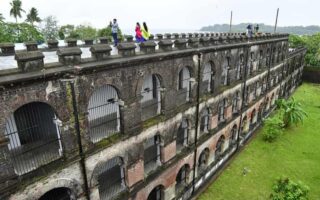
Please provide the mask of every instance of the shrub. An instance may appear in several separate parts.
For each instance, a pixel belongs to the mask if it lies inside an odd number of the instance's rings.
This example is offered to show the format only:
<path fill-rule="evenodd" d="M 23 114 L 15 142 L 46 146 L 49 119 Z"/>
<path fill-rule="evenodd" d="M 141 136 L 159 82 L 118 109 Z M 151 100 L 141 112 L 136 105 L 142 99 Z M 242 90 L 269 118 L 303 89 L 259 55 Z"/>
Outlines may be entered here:
<path fill-rule="evenodd" d="M 265 128 L 262 134 L 264 140 L 268 142 L 272 142 L 274 141 L 282 134 L 283 130 L 283 125 L 284 125 L 282 120 L 278 117 L 274 116 L 274 117 L 269 118 L 264 121 L 265 125 Z"/>
<path fill-rule="evenodd" d="M 288 178 L 279 178 L 276 182 L 273 187 L 273 193 L 271 193 L 270 198 L 272 200 L 307 200 L 308 198 L 309 187 L 304 184 L 301 182 L 296 183 L 292 181 Z"/>
<path fill-rule="evenodd" d="M 43 36 L 36 28 L 29 24 L 25 23 L 15 24 L 17 23 L 1 23 L 0 34 L 0 42 L 6 42 L 19 43 L 29 41 L 38 41 L 36 42 L 41 43 L 45 40 Z"/>
<path fill-rule="evenodd" d="M 307 114 L 303 109 L 302 110 L 301 103 L 296 101 L 295 100 L 294 98 L 290 98 L 289 100 L 280 99 L 276 101 L 276 104 L 280 111 L 280 115 L 282 116 L 283 122 L 285 127 L 288 127 L 292 125 L 293 124 L 297 125 L 300 121 L 302 124 L 305 116 L 306 118 Z"/>
<path fill-rule="evenodd" d="M 109 25 L 108 27 L 101 29 L 98 31 L 98 36 L 101 37 L 107 37 L 109 41 L 112 41 L 112 37 L 111 28 Z M 124 39 L 124 37 L 120 29 L 118 29 L 118 37 L 119 41 L 123 41 Z"/>

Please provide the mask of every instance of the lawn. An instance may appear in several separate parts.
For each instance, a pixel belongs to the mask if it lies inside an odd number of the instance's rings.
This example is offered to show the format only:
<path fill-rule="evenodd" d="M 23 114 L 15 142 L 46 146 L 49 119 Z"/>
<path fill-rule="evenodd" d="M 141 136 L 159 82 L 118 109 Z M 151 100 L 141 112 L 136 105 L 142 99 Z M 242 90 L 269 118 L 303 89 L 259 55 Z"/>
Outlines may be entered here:
<path fill-rule="evenodd" d="M 262 140 L 261 129 L 257 134 L 255 138 L 251 141 L 239 155 L 232 160 L 230 164 L 221 175 L 199 198 L 199 200 L 265 200 L 269 197 L 273 183 L 279 177 L 288 177 L 294 181 L 301 181 L 310 187 L 310 192 L 309 194 L 310 200 L 320 200 L 320 85 L 308 84 L 304 84 L 298 88 L 294 94 L 295 99 L 301 102 L 304 110 L 309 114 L 304 123 L 284 131 L 284 134 L 279 137 L 274 143 L 267 143 Z M 242 174 L 245 167 L 249 172 L 245 175 Z"/>

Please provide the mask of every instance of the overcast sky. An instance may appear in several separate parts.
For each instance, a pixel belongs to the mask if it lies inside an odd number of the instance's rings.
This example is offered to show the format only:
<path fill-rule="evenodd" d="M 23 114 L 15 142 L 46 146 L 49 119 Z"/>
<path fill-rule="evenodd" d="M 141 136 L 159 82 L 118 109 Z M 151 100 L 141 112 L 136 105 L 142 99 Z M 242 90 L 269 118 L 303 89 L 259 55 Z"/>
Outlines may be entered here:
<path fill-rule="evenodd" d="M 203 26 L 219 23 L 229 23 L 230 11 L 233 10 L 234 16 L 233 23 L 248 22 L 256 22 L 270 24 L 274 24 L 276 9 L 280 7 L 279 26 L 298 25 L 319 25 L 320 21 L 320 0 L 160 0 L 156 1 L 152 0 L 22 0 L 22 6 L 24 10 L 29 11 L 31 7 L 37 8 L 41 18 L 51 15 L 56 16 L 60 25 L 67 24 L 77 24 L 89 23 L 94 26 L 100 28 L 107 25 L 110 20 L 114 18 L 118 19 L 120 27 L 124 29 L 133 29 L 137 21 L 141 22 L 146 21 L 151 29 L 193 29 L 197 30 Z M 10 17 L 9 13 L 11 0 L 0 0 L 0 11 L 8 21 L 14 21 L 14 18 Z M 25 13 L 23 17 L 25 20 Z"/>

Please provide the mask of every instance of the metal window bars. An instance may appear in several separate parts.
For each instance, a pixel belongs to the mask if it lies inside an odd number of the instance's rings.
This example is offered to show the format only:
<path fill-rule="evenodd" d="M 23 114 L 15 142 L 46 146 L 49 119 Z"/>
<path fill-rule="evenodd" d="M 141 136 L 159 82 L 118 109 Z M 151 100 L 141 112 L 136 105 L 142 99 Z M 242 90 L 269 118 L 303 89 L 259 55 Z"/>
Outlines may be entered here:
<path fill-rule="evenodd" d="M 16 174 L 20 175 L 25 174 L 51 162 L 61 157 L 63 152 L 62 144 L 60 138 L 60 134 L 59 121 L 51 107 L 45 103 L 37 102 L 24 105 L 14 112 L 6 121 L 5 136 L 9 139 L 8 148 L 11 155 L 12 162 Z"/>
<path fill-rule="evenodd" d="M 100 199 L 103 200 L 108 200 L 112 199 L 120 194 L 126 190 L 124 174 L 123 160 L 119 157 L 115 157 L 106 162 L 104 165 L 100 165 L 97 172 L 99 174 L 98 177 L 98 184 Z"/>
<path fill-rule="evenodd" d="M 188 124 L 186 120 L 185 119 L 181 122 L 181 126 L 180 124 L 177 134 L 177 138 L 176 141 L 177 147 L 176 147 L 178 152 L 182 150 L 188 143 L 189 136 L 188 131 Z"/>
<path fill-rule="evenodd" d="M 156 168 L 158 163 L 160 160 L 160 136 L 158 135 L 155 136 L 146 140 L 144 144 L 144 164 L 145 172 L 147 173 L 151 171 Z"/>

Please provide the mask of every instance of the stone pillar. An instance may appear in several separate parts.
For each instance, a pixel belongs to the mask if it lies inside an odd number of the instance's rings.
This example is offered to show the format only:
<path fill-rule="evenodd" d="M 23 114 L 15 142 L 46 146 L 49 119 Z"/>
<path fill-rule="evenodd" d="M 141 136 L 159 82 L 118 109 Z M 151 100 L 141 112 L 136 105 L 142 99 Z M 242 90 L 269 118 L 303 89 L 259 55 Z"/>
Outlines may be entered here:
<path fill-rule="evenodd" d="M 153 41 L 149 41 L 151 40 L 140 43 L 140 46 L 139 44 L 141 52 L 145 53 L 146 54 L 155 53 L 155 51 L 156 43 Z"/>
<path fill-rule="evenodd" d="M 70 39 L 66 39 L 65 42 L 66 42 L 68 47 L 76 47 L 77 45 L 77 39 L 68 38 Z"/>
<path fill-rule="evenodd" d="M 171 200 L 175 198 L 175 181 L 174 183 L 165 189 L 164 190 L 164 199 L 167 200 Z"/>
<path fill-rule="evenodd" d="M 161 34 L 156 34 L 158 40 L 162 40 L 163 39 L 163 35 Z"/>
<path fill-rule="evenodd" d="M 108 44 L 108 38 L 104 37 L 100 37 L 98 38 L 100 43 L 101 44 Z"/>
<path fill-rule="evenodd" d="M 188 46 L 194 48 L 198 48 L 199 46 L 199 39 L 197 38 L 189 38 L 188 41 Z"/>
<path fill-rule="evenodd" d="M 29 51 L 37 51 L 38 50 L 38 46 L 37 42 L 31 41 L 29 42 L 25 42 L 24 44 L 26 47 L 28 52 Z"/>
<path fill-rule="evenodd" d="M 200 40 L 200 44 L 203 46 L 209 46 L 210 45 L 210 41 L 209 38 L 205 37 L 201 37 Z"/>
<path fill-rule="evenodd" d="M 167 40 L 162 40 L 158 43 L 159 47 L 159 49 L 163 50 L 164 51 L 168 51 L 172 50 L 173 43 L 171 39 L 165 39 Z"/>
<path fill-rule="evenodd" d="M 186 49 L 187 47 L 187 40 L 183 38 L 179 39 L 176 39 L 174 42 L 176 48 L 180 50 L 182 49 Z"/>
<path fill-rule="evenodd" d="M 70 47 L 68 48 L 60 48 L 57 52 L 57 54 L 59 58 L 59 62 L 65 65 L 76 65 L 81 63 L 81 56 L 82 52 L 80 48 L 76 47 Z"/>
<path fill-rule="evenodd" d="M 119 55 L 126 57 L 127 56 L 134 56 L 135 54 L 135 49 L 136 47 L 135 43 L 131 42 L 127 43 L 119 43 L 118 45 L 118 49 Z"/>
<path fill-rule="evenodd" d="M 127 42 L 133 42 L 133 36 L 132 35 L 128 35 L 125 37 Z"/>
<path fill-rule="evenodd" d="M 173 33 L 172 35 L 174 39 L 179 39 L 179 34 L 177 33 Z"/>
<path fill-rule="evenodd" d="M 23 51 L 21 52 L 17 52 L 15 56 L 15 60 L 17 60 L 18 64 L 18 68 L 23 72 L 34 71 L 38 71 L 44 68 L 44 62 L 43 60 L 44 56 L 42 52 L 38 51 L 33 51 L 29 52 L 27 51 Z"/>
<path fill-rule="evenodd" d="M 90 50 L 91 52 L 91 56 L 96 60 L 102 60 L 106 59 L 110 57 L 110 52 L 112 51 L 112 47 L 111 49 L 110 45 L 106 44 L 96 44 L 92 46 L 91 46 Z"/>
<path fill-rule="evenodd" d="M 0 46 L 0 50 L 1 48 L 2 55 L 7 56 L 16 54 L 15 53 L 15 45 L 12 43 L 1 43 Z"/>
<path fill-rule="evenodd" d="M 89 46 L 93 45 L 93 39 L 87 38 L 88 39 L 84 39 L 85 45 Z"/>
<path fill-rule="evenodd" d="M 171 34 L 170 33 L 166 33 L 165 35 L 166 39 L 171 39 Z"/>
<path fill-rule="evenodd" d="M 57 49 L 58 47 L 58 43 L 60 43 L 56 40 L 55 39 L 51 40 L 48 40 L 47 42 L 49 50 L 50 49 Z"/>

